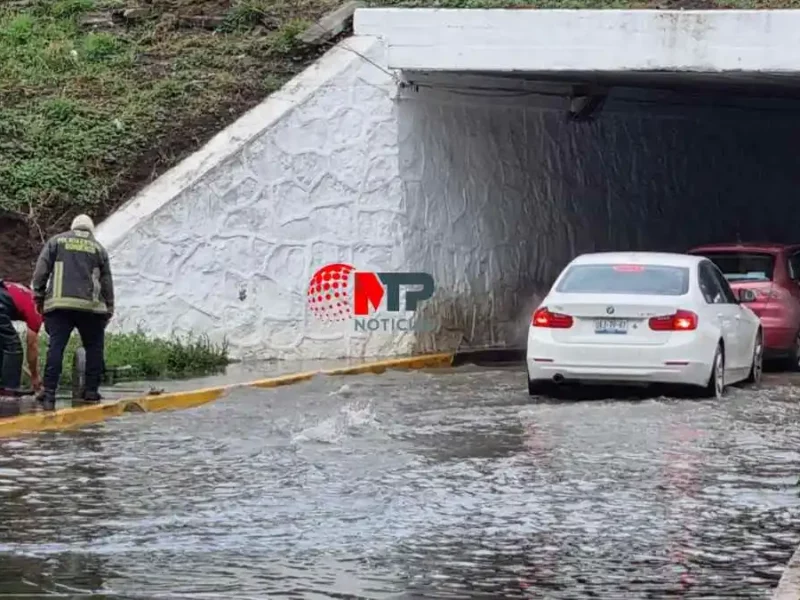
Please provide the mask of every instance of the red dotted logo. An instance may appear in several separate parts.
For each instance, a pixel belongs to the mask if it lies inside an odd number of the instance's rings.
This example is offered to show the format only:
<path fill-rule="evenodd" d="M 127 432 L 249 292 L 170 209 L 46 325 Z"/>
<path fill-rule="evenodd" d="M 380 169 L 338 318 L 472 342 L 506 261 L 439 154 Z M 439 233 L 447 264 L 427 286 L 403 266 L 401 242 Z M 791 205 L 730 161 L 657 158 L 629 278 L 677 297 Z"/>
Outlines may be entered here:
<path fill-rule="evenodd" d="M 324 321 L 344 321 L 352 316 L 351 304 L 352 292 L 352 273 L 356 270 L 353 266 L 342 263 L 328 264 L 320 269 L 311 277 L 307 294 L 309 307 L 317 318 Z"/>

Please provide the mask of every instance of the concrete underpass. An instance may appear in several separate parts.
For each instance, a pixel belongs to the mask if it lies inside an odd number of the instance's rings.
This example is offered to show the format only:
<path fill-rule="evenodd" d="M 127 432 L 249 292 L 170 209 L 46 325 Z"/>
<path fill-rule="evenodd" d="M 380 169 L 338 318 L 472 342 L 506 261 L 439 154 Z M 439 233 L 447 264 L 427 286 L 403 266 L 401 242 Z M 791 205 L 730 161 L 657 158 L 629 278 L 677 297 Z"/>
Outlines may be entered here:
<path fill-rule="evenodd" d="M 800 238 L 800 217 L 794 207 L 800 182 L 796 145 L 800 129 L 800 101 L 787 96 L 798 93 L 794 88 L 740 76 L 739 88 L 713 74 L 676 77 L 642 74 L 635 77 L 563 78 L 563 82 L 542 82 L 543 74 L 496 77 L 448 73 L 404 72 L 408 84 L 399 103 L 401 176 L 407 184 L 407 200 L 412 229 L 418 234 L 410 264 L 423 264 L 452 295 L 429 304 L 430 313 L 450 315 L 448 326 L 471 332 L 470 342 L 481 345 L 502 342 L 524 346 L 526 322 L 533 304 L 544 294 L 565 264 L 579 253 L 606 250 L 649 250 L 686 251 L 692 246 L 714 242 L 756 241 L 795 242 Z M 472 326 L 475 313 L 479 323 L 494 323 L 494 330 Z M 429 239 L 430 231 L 449 232 L 445 238 Z"/>
<path fill-rule="evenodd" d="M 358 357 L 471 347 L 520 345 L 531 309 L 566 262 L 580 252 L 609 249 L 684 250 L 695 244 L 731 241 L 797 241 L 800 222 L 792 207 L 800 179 L 795 149 L 800 129 L 800 85 L 793 75 L 797 11 L 768 12 L 538 11 L 421 11 L 371 9 L 356 11 L 355 33 L 299 79 L 256 110 L 101 226 L 99 237 L 109 245 L 120 274 L 121 316 L 113 326 L 124 329 L 140 325 L 156 333 L 199 331 L 218 339 L 227 336 L 240 357 L 311 358 Z M 433 334 L 357 332 L 350 326 L 319 323 L 308 310 L 305 295 L 308 279 L 321 265 L 342 260 L 363 270 L 428 271 L 436 280 L 436 294 L 421 310 L 439 325 Z"/>

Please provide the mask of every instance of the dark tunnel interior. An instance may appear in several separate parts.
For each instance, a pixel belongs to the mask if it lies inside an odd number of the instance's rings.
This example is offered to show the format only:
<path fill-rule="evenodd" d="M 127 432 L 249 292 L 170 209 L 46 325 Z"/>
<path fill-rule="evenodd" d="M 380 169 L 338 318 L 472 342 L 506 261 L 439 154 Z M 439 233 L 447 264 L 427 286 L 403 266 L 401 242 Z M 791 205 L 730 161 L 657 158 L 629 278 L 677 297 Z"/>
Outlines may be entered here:
<path fill-rule="evenodd" d="M 410 262 L 427 268 L 450 294 L 429 305 L 430 314 L 446 315 L 446 327 L 463 332 L 470 346 L 519 344 L 525 328 L 518 327 L 567 262 L 580 253 L 609 250 L 685 251 L 695 245 L 719 242 L 800 242 L 800 216 L 796 208 L 800 191 L 800 86 L 789 77 L 699 74 L 634 74 L 600 77 L 578 74 L 546 77 L 534 74 L 500 77 L 486 74 L 408 73 L 398 104 L 401 176 L 404 182 L 412 237 Z"/>

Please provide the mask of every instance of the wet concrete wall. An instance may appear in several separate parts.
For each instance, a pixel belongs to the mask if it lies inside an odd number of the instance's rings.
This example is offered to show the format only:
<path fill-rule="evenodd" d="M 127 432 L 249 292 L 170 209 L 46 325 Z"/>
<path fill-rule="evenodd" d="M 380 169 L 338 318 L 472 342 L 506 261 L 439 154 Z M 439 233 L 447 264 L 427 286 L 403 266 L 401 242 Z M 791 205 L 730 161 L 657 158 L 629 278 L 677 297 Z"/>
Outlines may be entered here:
<path fill-rule="evenodd" d="M 421 90 L 405 92 L 399 106 L 401 177 L 406 185 L 410 235 L 406 260 L 432 272 L 439 287 L 435 299 L 424 308 L 447 329 L 463 331 L 467 345 L 523 344 L 530 312 L 565 264 L 578 253 L 603 250 L 685 250 L 696 244 L 742 240 L 800 241 L 800 216 L 797 209 L 800 190 L 800 160 L 796 150 L 800 132 L 800 112 L 770 109 L 678 106 L 681 96 L 670 95 L 672 107 L 643 100 L 609 101 L 608 110 L 592 123 L 567 122 L 565 111 L 542 110 L 527 99 L 514 100 Z M 419 340 L 420 348 L 436 348 L 434 335 Z"/>

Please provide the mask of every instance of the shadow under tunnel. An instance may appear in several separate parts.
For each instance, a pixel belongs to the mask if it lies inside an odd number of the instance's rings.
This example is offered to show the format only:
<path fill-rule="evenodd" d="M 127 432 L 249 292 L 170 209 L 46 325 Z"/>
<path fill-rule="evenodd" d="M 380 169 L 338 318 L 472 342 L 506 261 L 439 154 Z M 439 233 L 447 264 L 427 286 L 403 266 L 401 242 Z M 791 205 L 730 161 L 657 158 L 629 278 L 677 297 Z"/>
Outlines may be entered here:
<path fill-rule="evenodd" d="M 745 241 L 796 242 L 800 239 L 800 217 L 794 207 L 800 182 L 797 142 L 800 137 L 800 92 L 759 80 L 742 80 L 733 85 L 697 74 L 661 79 L 627 77 L 619 88 L 611 80 L 587 85 L 578 81 L 532 81 L 526 78 L 444 73 L 405 73 L 408 84 L 401 86 L 398 105 L 400 167 L 408 209 L 407 263 L 434 275 L 438 291 L 422 310 L 423 316 L 435 318 L 444 331 L 463 332 L 466 347 L 523 345 L 530 312 L 566 263 L 580 253 L 609 250 L 680 251 L 704 243 Z M 571 96 L 586 94 L 604 95 L 598 111 L 582 121 L 570 118 Z M 418 350 L 437 350 L 434 334 L 419 334 Z"/>

